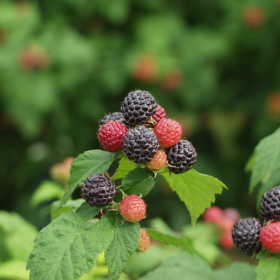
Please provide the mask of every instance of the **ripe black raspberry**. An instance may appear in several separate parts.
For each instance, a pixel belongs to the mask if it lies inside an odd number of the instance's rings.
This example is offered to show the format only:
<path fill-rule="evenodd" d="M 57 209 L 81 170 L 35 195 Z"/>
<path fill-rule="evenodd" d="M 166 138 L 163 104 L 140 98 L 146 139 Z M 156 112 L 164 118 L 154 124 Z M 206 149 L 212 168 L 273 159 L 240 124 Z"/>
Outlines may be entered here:
<path fill-rule="evenodd" d="M 262 245 L 260 241 L 260 233 L 263 226 L 263 225 L 260 219 L 256 218 L 247 218 L 245 219 L 241 219 L 236 222 L 233 227 L 232 232 L 232 238 L 234 243 L 236 247 L 238 247 L 241 251 L 250 256 L 256 254 L 260 252 L 262 248 Z"/>
<path fill-rule="evenodd" d="M 100 207 L 105 206 L 111 203 L 116 194 L 116 188 L 115 183 L 104 175 L 102 174 L 96 173 L 91 175 L 86 179 L 81 187 L 82 195 L 83 198 L 92 206 Z"/>
<path fill-rule="evenodd" d="M 165 149 L 169 166 L 170 171 L 176 174 L 183 173 L 191 169 L 196 161 L 197 155 L 196 151 L 192 144 L 188 141 L 186 140 L 180 140 L 176 145 L 166 148 Z"/>
<path fill-rule="evenodd" d="M 129 159 L 135 162 L 135 163 L 139 164 L 151 161 L 159 149 L 159 143 L 154 131 L 149 129 L 144 126 L 139 126 L 132 129 L 128 130 L 124 138 L 123 145 L 123 149 Z"/>
<path fill-rule="evenodd" d="M 129 122 L 130 123 L 139 124 L 143 124 L 147 122 L 150 116 L 154 115 L 156 113 L 157 103 L 154 97 L 147 91 L 136 90 L 131 92 L 130 92 L 126 98 L 124 100 L 121 107 L 121 110 L 124 116 L 125 120 Z"/>
<path fill-rule="evenodd" d="M 263 194 L 260 207 L 261 211 L 260 211 L 262 216 L 268 220 L 273 220 L 271 219 L 280 220 L 280 185 L 277 186 L 269 190 L 265 193 Z"/>
<path fill-rule="evenodd" d="M 130 125 L 126 120 L 125 122 L 124 117 L 122 113 L 120 112 L 114 112 L 114 113 L 106 115 L 102 118 L 99 124 L 100 126 L 98 127 L 100 127 L 108 122 L 112 120 L 113 121 L 119 121 L 120 119 L 124 119 L 120 121 L 122 123 L 126 125 L 128 129 L 129 127 L 130 129 Z"/>

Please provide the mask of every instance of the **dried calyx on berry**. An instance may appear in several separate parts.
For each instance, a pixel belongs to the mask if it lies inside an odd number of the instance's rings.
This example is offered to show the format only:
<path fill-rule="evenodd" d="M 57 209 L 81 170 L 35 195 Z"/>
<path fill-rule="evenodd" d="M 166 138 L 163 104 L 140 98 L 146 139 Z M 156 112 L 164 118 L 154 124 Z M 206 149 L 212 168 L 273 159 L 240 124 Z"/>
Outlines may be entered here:
<path fill-rule="evenodd" d="M 262 221 L 260 219 L 256 218 L 248 218 L 244 219 L 241 219 L 236 222 L 233 227 L 232 232 L 232 238 L 234 243 L 236 247 L 240 249 L 241 251 L 250 256 L 257 254 L 261 251 L 262 247 L 262 245 L 260 239 L 260 233 L 262 229 L 263 225 Z"/>
<path fill-rule="evenodd" d="M 280 185 L 278 185 L 264 193 L 262 197 L 260 208 L 261 215 L 267 220 L 280 220 Z"/>
<path fill-rule="evenodd" d="M 159 143 L 157 138 L 154 132 L 144 126 L 139 126 L 132 129 L 128 130 L 124 138 L 123 143 L 123 149 L 128 158 L 138 164 L 140 164 L 151 161 L 159 149 Z"/>
<path fill-rule="evenodd" d="M 185 140 L 181 140 L 175 145 L 165 149 L 167 156 L 170 171 L 176 174 L 183 173 L 191 169 L 196 161 L 197 155 L 196 151 L 192 144 L 189 141 Z"/>
<path fill-rule="evenodd" d="M 126 98 L 124 100 L 121 107 L 121 110 L 124 116 L 125 120 L 132 124 L 144 124 L 148 121 L 149 117 L 155 114 L 156 113 L 157 103 L 154 97 L 147 91 L 136 90 L 131 92 L 130 92 Z"/>
<path fill-rule="evenodd" d="M 86 179 L 81 187 L 82 195 L 83 198 L 92 206 L 100 207 L 105 206 L 111 203 L 114 198 L 116 194 L 116 188 L 115 183 L 104 175 L 103 174 L 95 173 L 90 176 Z"/>

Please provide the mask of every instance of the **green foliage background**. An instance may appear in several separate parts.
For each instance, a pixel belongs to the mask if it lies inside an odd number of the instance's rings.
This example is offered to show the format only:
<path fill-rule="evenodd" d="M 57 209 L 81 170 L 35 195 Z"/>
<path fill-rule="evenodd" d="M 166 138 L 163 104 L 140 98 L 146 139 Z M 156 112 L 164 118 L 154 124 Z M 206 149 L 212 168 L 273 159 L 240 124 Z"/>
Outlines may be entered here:
<path fill-rule="evenodd" d="M 248 197 L 249 175 L 244 173 L 245 164 L 259 140 L 274 131 L 279 125 L 279 115 L 269 109 L 267 101 L 271 93 L 279 91 L 280 59 L 279 55 L 280 39 L 280 4 L 275 1 L 254 0 L 232 1 L 198 1 L 100 0 L 51 0 L 23 1 L 1 0 L 0 6 L 0 150 L 1 208 L 18 212 L 40 228 L 49 223 L 49 218 L 42 219 L 32 207 L 28 207 L 30 196 L 42 180 L 49 179 L 49 167 L 69 156 L 75 157 L 87 150 L 100 148 L 97 139 L 98 121 L 106 113 L 119 111 L 121 102 L 130 90 L 137 88 L 150 91 L 167 111 L 168 117 L 176 119 L 183 124 L 185 138 L 192 141 L 198 153 L 198 161 L 195 166 L 196 171 L 216 177 L 230 188 L 217 198 L 217 204 L 222 207 L 237 207 L 244 216 L 256 215 L 254 195 Z M 149 217 L 162 216 L 173 229 L 179 229 L 190 220 L 185 207 L 162 180 L 147 198 Z M 39 46 L 48 55 L 50 62 L 49 67 L 26 72 L 19 63 L 24 48 L 31 45 Z M 145 55 L 152 56 L 156 61 L 158 72 L 157 78 L 153 81 L 136 79 L 133 71 L 137 62 Z M 263 21 L 256 27 L 246 24 L 244 17 L 247 10 L 257 6 L 263 12 Z M 181 82 L 175 87 L 168 88 L 166 75 L 175 69 L 180 72 Z M 73 198 L 79 198 L 80 194 L 76 191 Z"/>

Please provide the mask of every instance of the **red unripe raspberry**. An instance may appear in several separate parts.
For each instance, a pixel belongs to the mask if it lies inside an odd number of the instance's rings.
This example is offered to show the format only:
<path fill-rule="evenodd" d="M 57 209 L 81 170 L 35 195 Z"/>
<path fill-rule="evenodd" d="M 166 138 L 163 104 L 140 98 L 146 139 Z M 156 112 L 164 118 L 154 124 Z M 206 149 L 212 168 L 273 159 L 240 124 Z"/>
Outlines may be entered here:
<path fill-rule="evenodd" d="M 263 247 L 268 251 L 272 253 L 279 254 L 280 252 L 280 222 L 273 222 L 263 227 L 260 234 L 260 240 L 261 242 Z"/>
<path fill-rule="evenodd" d="M 151 161 L 147 163 L 146 164 L 147 167 L 152 170 L 159 170 L 165 167 L 167 163 L 167 156 L 164 150 L 159 150 Z"/>
<path fill-rule="evenodd" d="M 151 117 L 157 122 L 158 122 L 162 119 L 166 119 L 166 113 L 164 108 L 158 104 L 156 109 L 156 113 Z"/>
<path fill-rule="evenodd" d="M 140 237 L 139 241 L 138 250 L 143 252 L 147 250 L 150 244 L 150 238 L 148 234 L 144 229 L 140 229 Z"/>
<path fill-rule="evenodd" d="M 205 222 L 217 224 L 219 220 L 223 217 L 223 212 L 219 207 L 215 206 L 211 206 L 208 210 L 207 208 L 204 213 L 202 218 Z"/>
<path fill-rule="evenodd" d="M 235 221 L 228 217 L 224 216 L 220 218 L 218 222 L 218 225 L 222 231 L 227 232 L 231 231 L 235 223 Z"/>
<path fill-rule="evenodd" d="M 120 213 L 124 220 L 133 223 L 137 222 L 141 220 L 145 217 L 146 213 L 146 205 L 143 199 L 136 195 L 130 195 L 123 199 L 120 204 Z"/>
<path fill-rule="evenodd" d="M 223 234 L 220 238 L 220 243 L 221 247 L 225 248 L 226 249 L 233 249 L 235 246 L 233 242 L 232 236 L 231 232 L 227 232 Z"/>
<path fill-rule="evenodd" d="M 123 123 L 116 121 L 110 121 L 100 127 L 98 131 L 98 138 L 101 145 L 106 151 L 112 152 L 116 152 L 122 150 L 122 146 L 124 137 L 127 132 L 127 128 Z"/>
<path fill-rule="evenodd" d="M 227 208 L 223 210 L 224 216 L 231 218 L 234 222 L 234 223 L 238 221 L 240 218 L 240 213 L 238 212 L 239 211 L 233 208 Z"/>
<path fill-rule="evenodd" d="M 168 147 L 176 145 L 180 140 L 182 135 L 182 128 L 180 124 L 174 120 L 170 119 L 163 119 L 158 122 L 154 128 L 154 131 L 158 138 L 160 144 L 164 147 Z"/>

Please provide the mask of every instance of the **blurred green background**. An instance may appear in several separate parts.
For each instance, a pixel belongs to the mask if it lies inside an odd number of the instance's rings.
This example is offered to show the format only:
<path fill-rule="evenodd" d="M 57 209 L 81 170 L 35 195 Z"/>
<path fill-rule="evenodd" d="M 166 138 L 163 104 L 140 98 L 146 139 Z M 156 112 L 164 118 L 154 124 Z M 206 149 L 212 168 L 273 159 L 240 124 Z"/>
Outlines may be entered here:
<path fill-rule="evenodd" d="M 0 171 L 1 187 L 0 204 L 2 210 L 17 212 L 39 229 L 50 222 L 50 216 L 40 216 L 37 208 L 31 207 L 29 201 L 33 192 L 42 181 L 49 179 L 50 166 L 63 161 L 67 157 L 75 157 L 87 150 L 100 148 L 97 138 L 98 122 L 105 114 L 120 111 L 120 104 L 129 91 L 139 89 L 150 91 L 167 112 L 167 116 L 180 122 L 184 131 L 184 138 L 192 141 L 198 153 L 198 160 L 194 167 L 197 171 L 217 177 L 227 185 L 229 190 L 218 196 L 216 204 L 222 208 L 236 207 L 244 217 L 256 215 L 255 195 L 248 195 L 249 174 L 244 173 L 244 167 L 259 140 L 271 133 L 280 125 L 280 1 L 244 0 L 231 1 L 227 0 L 175 0 L 171 1 L 161 0 L 52 0 L 22 1 L 0 0 Z M 162 217 L 172 229 L 179 230 L 189 222 L 188 211 L 166 184 L 159 180 L 158 185 L 146 199 L 148 206 L 148 218 Z M 73 198 L 81 197 L 78 190 Z"/>

